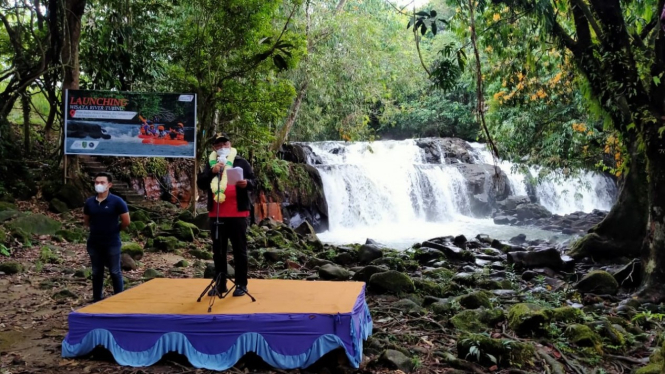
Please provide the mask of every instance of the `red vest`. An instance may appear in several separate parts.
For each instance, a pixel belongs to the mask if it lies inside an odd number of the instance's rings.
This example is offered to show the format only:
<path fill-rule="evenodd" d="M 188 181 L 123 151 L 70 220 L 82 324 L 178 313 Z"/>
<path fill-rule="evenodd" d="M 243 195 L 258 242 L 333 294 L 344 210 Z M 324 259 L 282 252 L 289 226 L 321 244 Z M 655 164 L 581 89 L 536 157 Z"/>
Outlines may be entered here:
<path fill-rule="evenodd" d="M 236 185 L 228 185 L 225 191 L 225 201 L 221 204 L 214 202 L 212 208 L 209 213 L 209 217 L 249 217 L 249 211 L 244 211 L 242 212 L 238 211 L 237 196 Z"/>

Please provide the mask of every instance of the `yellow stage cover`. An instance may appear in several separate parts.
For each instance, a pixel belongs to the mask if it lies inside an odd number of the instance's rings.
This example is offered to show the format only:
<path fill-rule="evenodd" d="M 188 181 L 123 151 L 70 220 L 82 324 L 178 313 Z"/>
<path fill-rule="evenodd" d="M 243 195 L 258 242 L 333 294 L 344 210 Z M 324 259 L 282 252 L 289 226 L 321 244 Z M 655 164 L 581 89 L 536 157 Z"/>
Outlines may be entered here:
<path fill-rule="evenodd" d="M 332 314 L 352 312 L 353 308 L 364 285 L 364 282 L 343 282 L 287 280 L 270 279 L 266 280 L 252 279 L 248 280 L 248 290 L 257 301 L 253 303 L 248 296 L 234 297 L 230 294 L 225 299 L 216 299 L 211 313 L 207 312 L 210 297 L 206 294 L 199 303 L 196 300 L 210 282 L 210 279 L 175 279 L 157 278 L 76 311 L 80 313 L 101 314 L 180 314 L 185 315 L 202 314 L 236 314 L 277 313 Z M 231 287 L 230 281 L 226 284 Z"/>

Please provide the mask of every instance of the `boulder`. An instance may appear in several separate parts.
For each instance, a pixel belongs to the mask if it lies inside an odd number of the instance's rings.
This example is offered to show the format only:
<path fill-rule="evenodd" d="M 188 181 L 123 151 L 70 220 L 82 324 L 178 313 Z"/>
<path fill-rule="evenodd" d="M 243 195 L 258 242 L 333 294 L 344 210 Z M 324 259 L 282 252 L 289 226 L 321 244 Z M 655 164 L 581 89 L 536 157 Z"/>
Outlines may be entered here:
<path fill-rule="evenodd" d="M 389 270 L 386 266 L 381 266 L 369 265 L 356 272 L 352 277 L 352 280 L 356 281 L 360 281 L 368 283 L 372 275 L 377 273 L 384 272 Z"/>
<path fill-rule="evenodd" d="M 581 279 L 574 287 L 582 293 L 591 293 L 601 295 L 614 295 L 618 292 L 619 285 L 616 279 L 609 272 L 601 270 L 596 270 L 590 272 Z"/>
<path fill-rule="evenodd" d="M 121 253 L 125 253 L 129 255 L 132 259 L 137 260 L 143 259 L 142 258 L 144 254 L 144 249 L 137 243 L 132 243 L 124 243 L 121 249 Z"/>
<path fill-rule="evenodd" d="M 482 307 L 489 308 L 493 308 L 489 298 L 493 295 L 484 291 L 477 291 L 464 295 L 460 296 L 455 299 L 461 306 L 467 309 L 476 309 Z"/>
<path fill-rule="evenodd" d="M 189 267 L 189 262 L 186 260 L 181 260 L 174 264 L 174 267 L 178 268 Z"/>
<path fill-rule="evenodd" d="M 514 305 L 509 309 L 508 318 L 509 327 L 515 331 L 519 336 L 528 336 L 542 333 L 546 323 L 550 321 L 550 315 L 547 309 L 535 304 L 527 303 L 520 303 Z"/>
<path fill-rule="evenodd" d="M 25 214 L 11 221 L 7 226 L 10 228 L 15 228 L 23 230 L 26 233 L 30 235 L 54 235 L 61 227 L 61 223 L 42 214 Z"/>
<path fill-rule="evenodd" d="M 316 232 L 312 226 L 309 222 L 305 220 L 296 228 L 294 230 L 297 234 L 303 236 L 303 237 L 312 236 L 316 236 Z"/>
<path fill-rule="evenodd" d="M 393 293 L 396 294 L 413 292 L 415 289 L 414 283 L 408 275 L 391 269 L 390 271 L 374 274 L 370 277 L 369 284 L 372 290 L 379 292 Z"/>
<path fill-rule="evenodd" d="M 81 189 L 70 183 L 66 183 L 68 184 L 63 185 L 55 195 L 53 198 L 63 203 L 70 209 L 74 209 L 83 207 L 85 202 L 85 196 L 82 194 Z"/>
<path fill-rule="evenodd" d="M 505 315 L 501 309 L 489 309 L 479 308 L 481 309 L 469 310 L 463 310 L 451 318 L 450 322 L 459 330 L 466 332 L 482 332 L 502 321 L 505 319 Z"/>
<path fill-rule="evenodd" d="M 475 216 L 487 216 L 491 213 L 496 201 L 503 200 L 509 196 L 511 191 L 507 176 L 501 169 L 495 169 L 494 165 L 482 164 L 467 164 L 461 163 L 455 165 L 462 175 L 466 182 L 471 211 Z"/>
<path fill-rule="evenodd" d="M 158 237 L 154 239 L 153 243 L 154 249 L 159 251 L 170 252 L 176 252 L 181 246 L 181 244 L 176 237 L 167 236 L 169 237 Z"/>
<path fill-rule="evenodd" d="M 203 231 L 206 230 L 210 231 L 209 218 L 209 214 L 207 213 L 200 213 L 193 219 L 191 223 L 197 226 L 198 229 Z"/>
<path fill-rule="evenodd" d="M 598 353 L 602 353 L 602 345 L 600 336 L 596 333 L 589 327 L 585 325 L 578 324 L 574 324 L 568 326 L 565 330 L 565 335 L 569 341 L 580 347 L 591 347 L 595 348 Z"/>
<path fill-rule="evenodd" d="M 3 210 L 5 211 L 0 211 L 0 223 L 16 217 L 19 215 L 19 212 L 15 210 Z"/>
<path fill-rule="evenodd" d="M 365 244 L 360 247 L 358 251 L 358 260 L 360 264 L 364 265 L 368 264 L 374 260 L 383 257 L 383 251 L 379 246 L 371 244 Z"/>
<path fill-rule="evenodd" d="M 213 255 L 210 251 L 194 249 L 190 249 L 192 250 L 189 250 L 189 254 L 195 258 L 203 260 L 209 260 L 213 259 Z"/>
<path fill-rule="evenodd" d="M 122 270 L 128 271 L 135 270 L 137 267 L 136 263 L 132 257 L 127 253 L 122 253 L 121 256 L 121 266 Z"/>
<path fill-rule="evenodd" d="M 164 277 L 162 273 L 154 269 L 150 268 L 148 269 L 146 269 L 143 275 L 143 278 L 147 280 L 155 278 L 162 278 Z"/>
<path fill-rule="evenodd" d="M 522 221 L 529 219 L 533 219 L 548 218 L 552 216 L 551 212 L 549 212 L 546 208 L 539 204 L 528 203 L 526 204 L 521 204 L 516 207 L 515 210 L 517 218 Z"/>
<path fill-rule="evenodd" d="M 175 237 L 181 240 L 188 242 L 193 242 L 195 238 L 199 233 L 199 229 L 196 225 L 182 221 L 176 221 L 173 227 L 173 232 Z"/>
<path fill-rule="evenodd" d="M 396 369 L 400 370 L 405 373 L 411 372 L 414 368 L 414 361 L 410 358 L 401 352 L 396 350 L 385 350 L 381 355 L 378 360 L 379 363 L 388 367 L 393 370 Z"/>
<path fill-rule="evenodd" d="M 351 275 L 349 271 L 340 267 L 330 264 L 325 264 L 319 268 L 318 274 L 320 278 L 325 280 L 344 281 L 349 279 Z"/>
<path fill-rule="evenodd" d="M 85 232 L 79 229 L 73 229 L 69 230 L 58 230 L 55 234 L 55 235 L 60 237 L 71 243 L 78 243 L 83 242 L 86 236 L 85 237 Z"/>
<path fill-rule="evenodd" d="M 507 253 L 507 259 L 509 264 L 514 264 L 515 268 L 520 269 L 527 269 L 539 267 L 549 267 L 553 269 L 559 269 L 563 267 L 563 261 L 559 252 L 555 247 L 542 250 L 528 252 L 526 251 L 516 251 Z"/>

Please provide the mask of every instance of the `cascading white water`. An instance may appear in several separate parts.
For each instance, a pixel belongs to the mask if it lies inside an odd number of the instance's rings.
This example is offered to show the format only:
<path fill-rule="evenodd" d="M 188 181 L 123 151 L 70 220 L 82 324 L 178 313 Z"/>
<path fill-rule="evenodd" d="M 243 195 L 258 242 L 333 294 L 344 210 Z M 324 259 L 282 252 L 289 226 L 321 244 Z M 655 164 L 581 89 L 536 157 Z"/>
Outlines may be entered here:
<path fill-rule="evenodd" d="M 464 179 L 456 168 L 443 165 L 425 164 L 422 151 L 412 140 L 368 143 L 356 143 L 345 146 L 335 142 L 309 143 L 315 153 L 321 157 L 324 165 L 318 166 L 329 208 L 329 225 L 331 231 L 359 226 L 375 226 L 381 224 L 407 224 L 417 221 L 447 222 L 468 209 Z"/>
<path fill-rule="evenodd" d="M 535 189 L 539 202 L 552 213 L 563 215 L 579 211 L 588 213 L 595 209 L 609 211 L 614 203 L 616 192 L 616 186 L 610 178 L 598 172 L 586 171 L 579 176 L 567 179 L 561 178 L 554 172 L 541 178 Z M 526 175 L 513 170 L 514 164 L 507 161 L 501 160 L 498 166 L 507 174 L 514 195 L 527 195 Z M 476 143 L 469 143 L 474 148 L 477 163 L 493 164 L 492 156 L 484 144 Z M 531 177 L 538 176 L 540 169 L 532 166 L 529 170 Z"/>
<path fill-rule="evenodd" d="M 339 142 L 326 142 L 306 143 L 314 152 L 307 161 L 318 169 L 321 176 L 328 207 L 329 230 L 318 235 L 323 241 L 338 244 L 364 242 L 366 238 L 372 238 L 396 248 L 405 248 L 416 242 L 439 236 L 464 234 L 471 237 L 483 232 L 499 239 L 507 239 L 520 233 L 524 233 L 531 238 L 551 238 L 556 234 L 534 228 L 502 226 L 495 225 L 491 218 L 479 219 L 470 217 L 465 178 L 454 165 L 438 164 L 426 164 L 424 151 L 412 140 L 349 143 Z M 511 183 L 518 194 L 526 195 L 526 188 L 523 183 L 523 176 L 511 175 Z M 485 163 L 484 157 L 490 156 L 477 147 L 478 163 Z M 503 169 L 509 171 L 510 165 L 501 165 Z M 317 155 L 322 164 L 314 162 Z"/>

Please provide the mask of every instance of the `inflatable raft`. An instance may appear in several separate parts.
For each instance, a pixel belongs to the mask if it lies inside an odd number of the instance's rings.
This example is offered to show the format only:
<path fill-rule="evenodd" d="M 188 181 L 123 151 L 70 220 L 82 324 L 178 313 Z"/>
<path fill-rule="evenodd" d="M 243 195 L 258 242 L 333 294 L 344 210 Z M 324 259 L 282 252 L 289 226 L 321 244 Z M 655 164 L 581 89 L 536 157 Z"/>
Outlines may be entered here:
<path fill-rule="evenodd" d="M 143 139 L 142 142 L 144 144 L 163 145 L 178 146 L 187 145 L 188 142 L 184 140 L 173 139 L 167 138 L 157 138 L 150 136 L 142 135 L 138 136 Z"/>

